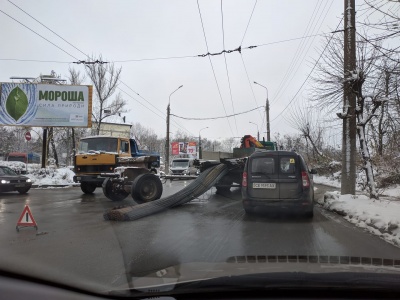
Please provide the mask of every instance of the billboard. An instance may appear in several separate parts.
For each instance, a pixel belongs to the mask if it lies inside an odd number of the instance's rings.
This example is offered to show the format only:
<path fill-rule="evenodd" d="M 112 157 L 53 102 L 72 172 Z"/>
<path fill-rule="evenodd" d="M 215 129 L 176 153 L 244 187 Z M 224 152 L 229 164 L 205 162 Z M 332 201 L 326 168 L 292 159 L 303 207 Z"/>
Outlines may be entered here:
<path fill-rule="evenodd" d="M 196 157 L 197 153 L 196 146 L 196 142 L 173 142 L 171 143 L 172 149 L 172 155 L 186 155 L 189 157 Z"/>
<path fill-rule="evenodd" d="M 132 125 L 130 124 L 126 124 L 112 123 L 102 122 L 100 125 L 99 135 L 104 135 L 121 137 L 130 138 Z M 92 124 L 97 125 L 97 122 Z"/>
<path fill-rule="evenodd" d="M 8 83 L 0 83 L 0 125 L 44 127 L 91 127 L 92 93 L 92 86 L 68 85 L 42 84 Z"/>

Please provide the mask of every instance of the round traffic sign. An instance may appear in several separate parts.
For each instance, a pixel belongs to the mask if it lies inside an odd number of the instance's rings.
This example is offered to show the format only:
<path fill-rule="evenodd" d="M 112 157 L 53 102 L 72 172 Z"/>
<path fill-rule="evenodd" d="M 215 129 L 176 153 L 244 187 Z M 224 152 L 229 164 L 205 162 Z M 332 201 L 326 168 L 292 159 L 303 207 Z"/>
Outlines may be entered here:
<path fill-rule="evenodd" d="M 25 139 L 28 141 L 32 140 L 31 139 L 31 135 L 29 131 L 28 130 L 25 134 Z"/>

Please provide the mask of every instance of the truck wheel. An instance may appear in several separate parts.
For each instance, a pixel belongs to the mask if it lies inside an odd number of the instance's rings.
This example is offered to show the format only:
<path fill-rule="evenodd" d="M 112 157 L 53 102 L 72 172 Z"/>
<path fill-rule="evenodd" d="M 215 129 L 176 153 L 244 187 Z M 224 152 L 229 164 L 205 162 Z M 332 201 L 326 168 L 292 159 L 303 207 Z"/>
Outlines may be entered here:
<path fill-rule="evenodd" d="M 102 186 L 103 192 L 105 196 L 109 199 L 113 201 L 121 201 L 125 199 L 129 194 L 129 193 L 124 190 L 123 187 L 121 187 L 119 183 L 113 183 L 110 178 L 106 178 L 103 183 Z"/>
<path fill-rule="evenodd" d="M 216 193 L 219 194 L 226 194 L 230 192 L 230 187 L 225 185 L 232 185 L 233 181 L 231 177 L 227 176 L 224 176 L 216 185 Z M 219 186 L 219 184 L 224 185 L 226 186 Z"/>
<path fill-rule="evenodd" d="M 89 183 L 85 182 L 81 182 L 81 185 L 80 186 L 83 193 L 87 194 L 91 194 L 95 191 L 96 187 L 96 185 L 94 184 Z"/>
<path fill-rule="evenodd" d="M 160 198 L 162 194 L 163 188 L 161 180 L 153 174 L 148 173 L 146 174 L 142 174 L 135 178 L 132 185 L 131 192 L 132 197 L 138 204 L 152 201 Z"/>

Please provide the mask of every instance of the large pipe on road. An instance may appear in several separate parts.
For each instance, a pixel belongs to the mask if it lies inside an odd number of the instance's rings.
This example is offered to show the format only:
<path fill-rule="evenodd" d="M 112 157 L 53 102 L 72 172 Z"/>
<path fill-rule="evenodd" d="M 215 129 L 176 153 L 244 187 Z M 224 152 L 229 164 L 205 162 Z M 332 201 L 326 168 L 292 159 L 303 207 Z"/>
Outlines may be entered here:
<path fill-rule="evenodd" d="M 220 164 L 206 170 L 199 175 L 199 177 L 187 186 L 178 192 L 170 196 L 150 202 L 138 205 L 120 208 L 114 208 L 105 212 L 103 216 L 105 220 L 124 221 L 132 221 L 157 213 L 161 212 L 169 208 L 175 207 L 191 201 L 192 200 L 201 195 L 211 188 L 224 176 L 229 172 L 228 167 L 224 164 Z"/>

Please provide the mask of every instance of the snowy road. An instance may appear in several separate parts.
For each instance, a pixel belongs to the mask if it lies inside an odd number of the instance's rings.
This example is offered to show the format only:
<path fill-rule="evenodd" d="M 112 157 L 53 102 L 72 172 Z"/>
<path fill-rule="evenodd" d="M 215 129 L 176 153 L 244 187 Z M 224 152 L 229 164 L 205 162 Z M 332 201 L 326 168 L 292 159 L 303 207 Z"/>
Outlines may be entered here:
<path fill-rule="evenodd" d="M 27 195 L 12 193 L 0 193 L 0 266 L 12 269 L 15 264 L 24 263 L 28 273 L 43 274 L 43 268 L 55 268 L 63 271 L 59 273 L 66 283 L 77 279 L 117 287 L 129 280 L 126 275 L 125 267 L 131 276 L 141 275 L 171 266 L 189 262 L 223 262 L 231 257 L 261 255 L 300 255 L 343 256 L 400 259 L 400 249 L 369 233 L 347 222 L 339 216 L 316 206 L 314 220 L 290 216 L 267 217 L 245 215 L 241 205 L 240 192 L 236 190 L 224 196 L 216 195 L 213 190 L 188 204 L 137 221 L 121 223 L 104 221 L 102 215 L 105 210 L 116 205 L 105 198 L 99 189 L 92 195 L 83 195 L 79 188 L 65 188 L 63 189 L 34 189 Z M 31 228 L 23 228 L 18 234 L 14 228 L 25 204 L 28 204 L 39 227 L 38 234 Z M 183 182 L 173 182 L 165 185 L 165 195 L 170 194 L 182 188 Z M 316 197 L 322 197 L 326 190 L 334 189 L 318 185 Z M 119 204 L 133 205 L 133 201 L 128 198 Z M 76 273 L 78 277 L 70 276 Z"/>

